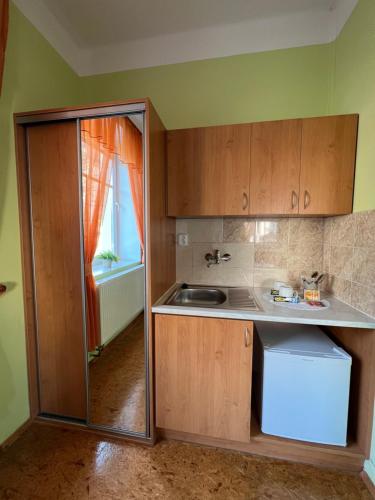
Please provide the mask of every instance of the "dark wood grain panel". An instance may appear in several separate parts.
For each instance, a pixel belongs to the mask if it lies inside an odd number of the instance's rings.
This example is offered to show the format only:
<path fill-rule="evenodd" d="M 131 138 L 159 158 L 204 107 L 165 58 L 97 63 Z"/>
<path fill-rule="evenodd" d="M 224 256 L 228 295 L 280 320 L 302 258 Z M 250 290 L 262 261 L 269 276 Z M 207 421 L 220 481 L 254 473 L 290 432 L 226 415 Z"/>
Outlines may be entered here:
<path fill-rule="evenodd" d="M 250 214 L 255 215 L 289 215 L 298 214 L 301 143 L 301 120 L 282 120 L 278 121 L 256 123 L 252 125 L 251 144 L 250 204 Z"/>
<path fill-rule="evenodd" d="M 252 340 L 253 324 L 248 321 L 169 315 L 156 315 L 155 346 L 156 410 L 156 424 L 160 428 L 242 442 L 250 442 L 251 373 L 252 369 Z"/>
<path fill-rule="evenodd" d="M 79 182 L 77 128 L 76 122 L 69 122 L 31 126 L 27 130 L 29 161 L 30 191 L 32 214 L 32 231 L 34 255 L 34 272 L 37 327 L 40 412 L 50 414 L 81 419 L 86 418 L 86 386 L 81 264 L 81 243 L 79 209 Z"/>
<path fill-rule="evenodd" d="M 247 215 L 249 210 L 250 142 L 251 124 L 241 124 L 168 131 L 168 214 L 175 216 L 209 216 L 232 215 Z"/>
<path fill-rule="evenodd" d="M 309 215 L 334 215 L 352 213 L 356 148 L 357 138 L 358 115 L 342 115 L 325 117 L 303 119 L 302 134 L 301 168 L 300 187 L 299 213 Z"/>

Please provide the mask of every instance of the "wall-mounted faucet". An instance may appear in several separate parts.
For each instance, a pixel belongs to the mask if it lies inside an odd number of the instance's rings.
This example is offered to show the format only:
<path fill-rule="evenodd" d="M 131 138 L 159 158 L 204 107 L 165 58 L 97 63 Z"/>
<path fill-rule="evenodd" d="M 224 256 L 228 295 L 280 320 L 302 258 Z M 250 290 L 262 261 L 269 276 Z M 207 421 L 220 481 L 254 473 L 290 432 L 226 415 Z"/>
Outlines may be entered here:
<path fill-rule="evenodd" d="M 211 265 L 215 264 L 219 264 L 222 262 L 226 262 L 231 260 L 231 255 L 227 253 L 226 253 L 222 256 L 221 257 L 220 250 L 215 250 L 213 254 L 208 252 L 205 256 L 205 260 L 209 263 L 207 263 L 207 267 L 211 267 Z"/>

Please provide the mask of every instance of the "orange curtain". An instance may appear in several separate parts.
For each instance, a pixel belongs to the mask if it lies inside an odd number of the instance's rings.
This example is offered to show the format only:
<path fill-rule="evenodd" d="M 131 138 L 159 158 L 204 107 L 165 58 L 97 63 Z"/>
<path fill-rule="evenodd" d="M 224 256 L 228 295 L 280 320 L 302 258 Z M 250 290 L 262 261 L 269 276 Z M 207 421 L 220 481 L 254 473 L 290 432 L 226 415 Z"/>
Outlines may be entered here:
<path fill-rule="evenodd" d="M 7 40 L 8 31 L 9 15 L 9 0 L 0 0 L 0 92 L 1 94 L 2 80 L 5 62 L 5 55 Z"/>
<path fill-rule="evenodd" d="M 142 259 L 144 263 L 144 213 L 143 190 L 143 149 L 142 134 L 137 128 L 127 117 L 119 119 L 119 155 L 121 162 L 128 166 L 129 179 L 133 204 L 136 220 L 137 229 L 141 247 Z"/>
<path fill-rule="evenodd" d="M 86 120 L 81 121 L 82 157 L 83 216 L 84 230 L 84 251 L 86 295 L 86 314 L 88 350 L 92 352 L 100 343 L 100 337 L 99 318 L 97 304 L 95 279 L 92 273 L 92 265 L 98 242 L 108 191 L 111 174 L 112 160 L 115 149 L 117 131 L 115 122 L 110 118 Z"/>
<path fill-rule="evenodd" d="M 81 125 L 82 153 L 84 248 L 86 295 L 86 314 L 88 351 L 92 351 L 101 343 L 95 281 L 92 271 L 92 264 L 96 251 L 106 203 L 114 155 L 118 155 L 121 162 L 128 166 L 129 178 L 137 226 L 142 252 L 142 262 L 144 253 L 143 168 L 143 158 L 142 135 L 128 118 L 120 117 L 111 117 L 102 119 L 82 120 Z"/>

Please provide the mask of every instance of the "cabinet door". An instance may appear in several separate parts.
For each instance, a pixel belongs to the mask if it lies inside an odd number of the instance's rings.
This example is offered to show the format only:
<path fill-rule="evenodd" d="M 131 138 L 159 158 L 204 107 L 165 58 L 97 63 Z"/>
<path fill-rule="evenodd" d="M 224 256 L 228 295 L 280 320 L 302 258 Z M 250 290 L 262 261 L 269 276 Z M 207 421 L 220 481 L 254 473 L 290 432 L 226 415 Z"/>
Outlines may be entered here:
<path fill-rule="evenodd" d="M 250 137 L 251 125 L 235 125 L 168 131 L 168 216 L 209 216 L 232 215 L 248 215 L 250 154 Z"/>
<path fill-rule="evenodd" d="M 272 122 L 256 123 L 252 125 L 251 142 L 250 199 L 250 214 L 258 215 L 279 214 L 298 214 L 298 208 L 301 143 L 301 120 L 286 120 Z"/>
<path fill-rule="evenodd" d="M 78 157 L 78 138 L 76 121 L 64 121 L 64 122 L 30 126 L 27 130 L 32 228 L 37 334 L 40 413 L 82 419 L 86 419 L 86 363 L 85 356 L 81 256 L 80 201 Z"/>
<path fill-rule="evenodd" d="M 236 441 L 248 442 L 250 438 L 251 377 L 252 371 L 252 323 L 247 321 L 192 317 L 172 315 L 156 315 L 155 350 L 156 382 L 156 425 L 161 428 Z"/>
<path fill-rule="evenodd" d="M 303 214 L 326 215 L 346 214 L 352 212 L 355 162 L 358 119 L 358 115 L 344 115 L 338 116 L 304 119 L 302 127 L 302 143 L 300 189 L 299 212 Z"/>

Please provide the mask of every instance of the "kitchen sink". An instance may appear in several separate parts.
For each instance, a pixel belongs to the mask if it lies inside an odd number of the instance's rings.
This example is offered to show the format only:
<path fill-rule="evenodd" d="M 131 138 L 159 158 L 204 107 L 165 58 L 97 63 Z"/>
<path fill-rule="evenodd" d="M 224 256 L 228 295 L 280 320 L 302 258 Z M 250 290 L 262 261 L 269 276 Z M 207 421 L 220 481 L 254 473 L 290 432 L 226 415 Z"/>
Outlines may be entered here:
<path fill-rule="evenodd" d="M 219 305 L 224 303 L 227 299 L 226 294 L 221 290 L 217 288 L 196 288 L 190 287 L 188 288 L 181 288 L 178 292 L 173 298 L 173 305 L 201 306 Z M 172 302 L 169 303 L 172 305 Z"/>
<path fill-rule="evenodd" d="M 167 300 L 165 305 L 192 307 L 201 307 L 223 309 L 240 309 L 256 311 L 260 309 L 256 302 L 253 295 L 252 289 L 248 287 L 216 287 L 197 285 L 190 285 L 184 284 L 179 286 Z"/>

